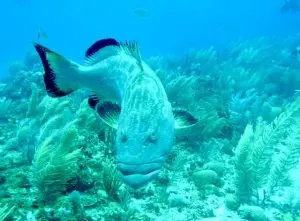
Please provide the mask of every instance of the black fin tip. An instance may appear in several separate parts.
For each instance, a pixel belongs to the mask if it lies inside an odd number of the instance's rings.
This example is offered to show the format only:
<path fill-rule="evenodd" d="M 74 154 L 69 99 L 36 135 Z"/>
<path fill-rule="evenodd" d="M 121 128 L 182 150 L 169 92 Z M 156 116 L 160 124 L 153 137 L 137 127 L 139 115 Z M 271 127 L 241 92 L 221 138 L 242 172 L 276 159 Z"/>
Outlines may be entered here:
<path fill-rule="evenodd" d="M 51 68 L 48 62 L 46 55 L 48 53 L 56 53 L 41 45 L 36 43 L 35 43 L 34 42 L 34 46 L 40 57 L 44 68 L 45 73 L 44 74 L 44 81 L 47 92 L 50 97 L 63 97 L 73 92 L 65 92 L 59 89 L 56 84 L 55 82 L 56 78 L 55 79 L 55 74 Z"/>
<path fill-rule="evenodd" d="M 107 46 L 119 46 L 120 44 L 115 39 L 111 38 L 106 38 L 108 39 L 103 39 L 96 41 L 93 45 L 92 43 L 92 47 L 91 45 L 86 52 L 85 56 L 88 57 L 94 54 L 101 49 Z"/>
<path fill-rule="evenodd" d="M 177 115 L 184 119 L 185 121 L 192 125 L 198 123 L 198 119 L 197 119 L 193 116 L 187 112 L 183 110 L 177 109 L 178 110 L 173 110 L 174 115 Z"/>

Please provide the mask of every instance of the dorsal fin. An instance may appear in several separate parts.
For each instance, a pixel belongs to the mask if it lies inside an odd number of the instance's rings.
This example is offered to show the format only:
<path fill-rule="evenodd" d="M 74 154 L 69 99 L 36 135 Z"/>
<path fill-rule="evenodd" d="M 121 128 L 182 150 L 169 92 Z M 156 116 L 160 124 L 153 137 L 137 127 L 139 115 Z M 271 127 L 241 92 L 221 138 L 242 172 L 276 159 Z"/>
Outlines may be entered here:
<path fill-rule="evenodd" d="M 127 42 L 120 43 L 120 45 L 125 53 L 133 57 L 137 60 L 138 64 L 141 68 L 143 70 L 142 62 L 139 48 L 138 43 L 135 41 L 130 41 L 132 42 L 127 41 Z"/>
<path fill-rule="evenodd" d="M 97 41 L 89 47 L 87 51 L 86 52 L 85 56 L 88 57 L 92 56 L 93 55 L 99 51 L 99 50 L 108 46 L 118 46 L 120 45 L 115 39 L 111 38 L 106 38 L 108 39 L 102 39 Z"/>
<path fill-rule="evenodd" d="M 111 38 L 105 38 L 107 39 L 102 39 L 97 41 L 89 47 L 85 54 L 85 64 L 88 65 L 92 65 L 106 58 L 116 54 L 120 48 L 119 49 L 120 44 L 115 39 Z"/>

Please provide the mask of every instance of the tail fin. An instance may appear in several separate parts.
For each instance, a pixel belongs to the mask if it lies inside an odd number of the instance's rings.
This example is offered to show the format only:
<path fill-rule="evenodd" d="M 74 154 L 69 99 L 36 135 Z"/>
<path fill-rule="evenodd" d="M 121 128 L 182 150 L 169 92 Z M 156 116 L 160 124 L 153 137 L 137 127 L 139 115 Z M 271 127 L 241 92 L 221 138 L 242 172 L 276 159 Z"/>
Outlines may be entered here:
<path fill-rule="evenodd" d="M 79 88 L 74 81 L 72 77 L 78 73 L 78 69 L 79 65 L 71 61 L 41 45 L 37 43 L 34 43 L 34 46 L 40 57 L 45 71 L 44 76 L 44 81 L 47 92 L 49 96 L 54 97 L 59 97 L 66 96 L 74 91 Z"/>

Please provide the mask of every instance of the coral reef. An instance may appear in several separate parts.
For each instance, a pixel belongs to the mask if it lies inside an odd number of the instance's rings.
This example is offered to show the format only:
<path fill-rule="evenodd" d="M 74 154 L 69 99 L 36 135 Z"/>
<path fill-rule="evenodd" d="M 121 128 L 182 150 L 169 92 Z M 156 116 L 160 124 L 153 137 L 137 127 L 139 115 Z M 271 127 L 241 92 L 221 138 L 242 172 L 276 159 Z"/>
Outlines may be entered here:
<path fill-rule="evenodd" d="M 293 57 L 292 50 L 300 36 L 296 35 L 285 39 L 264 37 L 252 40 L 233 42 L 222 49 L 213 47 L 190 51 L 182 57 L 151 57 L 147 61 L 161 79 L 173 107 L 183 107 L 200 120 L 194 127 L 177 130 L 173 148 L 164 167 L 155 181 L 140 189 L 132 189 L 121 182 L 115 170 L 114 155 L 114 148 L 115 131 L 107 127 L 88 105 L 87 98 L 90 92 L 81 90 L 60 99 L 49 98 L 44 90 L 42 67 L 34 54 L 28 53 L 24 61 L 13 62 L 10 70 L 10 76 L 2 80 L 0 87 L 0 220 L 76 220 L 89 221 L 100 220 L 141 221 L 240 220 L 274 221 L 289 220 L 299 220 L 300 212 L 299 178 L 300 136 L 300 63 Z"/>

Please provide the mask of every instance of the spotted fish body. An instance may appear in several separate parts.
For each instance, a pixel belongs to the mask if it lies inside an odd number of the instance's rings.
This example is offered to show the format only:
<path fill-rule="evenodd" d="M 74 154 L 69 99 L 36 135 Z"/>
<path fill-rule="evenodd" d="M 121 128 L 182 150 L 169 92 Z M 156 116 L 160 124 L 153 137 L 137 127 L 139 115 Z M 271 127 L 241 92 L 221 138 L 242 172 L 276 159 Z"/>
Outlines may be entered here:
<path fill-rule="evenodd" d="M 161 82 L 155 73 L 146 63 L 141 60 L 137 44 L 133 43 L 126 43 L 122 44 L 113 39 L 102 39 L 93 44 L 87 51 L 86 56 L 86 65 L 80 65 L 67 59 L 60 55 L 36 43 L 35 47 L 42 61 L 45 71 L 44 80 L 48 94 L 53 97 L 60 97 L 65 96 L 80 88 L 87 88 L 93 91 L 93 95 L 89 98 L 89 103 L 92 108 L 96 110 L 100 118 L 108 125 L 116 129 L 115 152 L 117 165 L 117 169 L 122 180 L 127 184 L 135 188 L 140 187 L 155 179 L 166 160 L 167 156 L 171 149 L 174 136 L 174 129 L 194 125 L 198 121 L 188 113 L 182 110 L 176 111 L 172 110 L 171 104 L 168 100 L 167 95 Z M 176 124 L 174 116 L 179 117 Z"/>
<path fill-rule="evenodd" d="M 142 74 L 131 76 L 126 87 L 122 103 L 122 111 L 119 120 L 119 127 L 116 142 L 116 150 L 118 167 L 124 180 L 131 185 L 137 186 L 142 185 L 149 180 L 151 180 L 157 175 L 159 170 L 165 161 L 168 153 L 172 145 L 174 130 L 174 119 L 171 106 L 168 100 L 164 89 L 160 81 L 150 68 L 145 67 Z M 122 146 L 124 139 L 126 140 Z"/>

